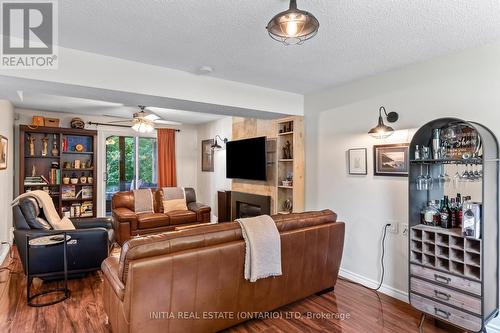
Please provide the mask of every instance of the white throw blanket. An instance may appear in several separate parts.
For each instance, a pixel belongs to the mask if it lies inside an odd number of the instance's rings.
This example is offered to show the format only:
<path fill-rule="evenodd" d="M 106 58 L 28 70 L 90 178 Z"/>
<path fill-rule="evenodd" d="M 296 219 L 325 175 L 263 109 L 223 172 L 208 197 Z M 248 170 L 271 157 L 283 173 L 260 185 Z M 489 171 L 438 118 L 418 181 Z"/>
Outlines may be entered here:
<path fill-rule="evenodd" d="M 73 224 L 69 219 L 65 217 L 61 218 L 60 217 L 55 207 L 52 199 L 49 194 L 44 191 L 40 190 L 36 190 L 19 195 L 11 204 L 12 207 L 18 204 L 20 199 L 27 197 L 32 197 L 36 199 L 40 208 L 43 209 L 44 214 L 47 221 L 54 230 L 74 230 L 75 228 Z"/>
<path fill-rule="evenodd" d="M 282 275 L 281 260 L 281 250 L 280 235 L 275 223 L 271 217 L 267 215 L 257 216 L 257 217 L 237 219 L 236 221 L 240 224 L 243 236 L 246 244 L 245 261 L 244 278 L 254 283 L 256 280 L 272 276 L 278 276 Z"/>

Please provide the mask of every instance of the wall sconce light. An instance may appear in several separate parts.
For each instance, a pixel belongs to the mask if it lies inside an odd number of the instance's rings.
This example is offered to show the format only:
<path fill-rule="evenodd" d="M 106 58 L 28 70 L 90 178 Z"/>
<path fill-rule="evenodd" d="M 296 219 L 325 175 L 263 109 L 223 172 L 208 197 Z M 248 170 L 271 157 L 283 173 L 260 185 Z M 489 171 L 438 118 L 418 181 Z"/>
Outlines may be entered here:
<path fill-rule="evenodd" d="M 385 125 L 382 116 L 382 112 L 384 112 L 386 118 L 389 123 L 393 123 L 397 121 L 399 117 L 398 113 L 394 112 L 387 112 L 384 106 L 381 106 L 379 109 L 378 125 L 370 130 L 368 134 L 375 138 L 379 139 L 383 139 L 388 137 L 394 133 L 394 128 Z"/>
<path fill-rule="evenodd" d="M 225 145 L 228 141 L 228 139 L 226 138 L 222 138 L 218 135 L 217 134 L 214 140 L 214 142 L 211 146 L 211 149 L 214 150 L 219 150 L 223 148 L 218 142 L 217 139 L 218 137 Z"/>

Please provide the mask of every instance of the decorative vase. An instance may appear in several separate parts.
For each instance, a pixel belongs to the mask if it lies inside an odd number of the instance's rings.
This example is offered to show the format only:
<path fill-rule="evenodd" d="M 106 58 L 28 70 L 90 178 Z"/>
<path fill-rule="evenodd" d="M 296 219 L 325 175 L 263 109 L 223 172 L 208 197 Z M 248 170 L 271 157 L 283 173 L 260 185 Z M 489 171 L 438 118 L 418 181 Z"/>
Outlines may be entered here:
<path fill-rule="evenodd" d="M 43 156 L 47 156 L 48 152 L 48 140 L 49 140 L 47 136 L 45 136 L 42 140 L 42 150 L 41 155 Z"/>
<path fill-rule="evenodd" d="M 57 138 L 55 134 L 54 133 L 53 142 L 53 147 L 51 151 L 52 156 L 57 156 L 59 155 L 59 151 L 57 147 Z"/>

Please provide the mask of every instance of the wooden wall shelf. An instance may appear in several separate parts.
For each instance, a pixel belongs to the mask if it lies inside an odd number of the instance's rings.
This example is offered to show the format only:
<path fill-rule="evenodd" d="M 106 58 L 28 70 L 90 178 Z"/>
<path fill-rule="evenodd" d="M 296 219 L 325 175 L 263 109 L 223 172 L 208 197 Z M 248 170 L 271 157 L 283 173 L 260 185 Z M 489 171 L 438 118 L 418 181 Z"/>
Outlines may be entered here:
<path fill-rule="evenodd" d="M 304 143 L 304 129 L 302 117 L 290 117 L 288 118 L 280 119 L 276 121 L 277 150 L 278 160 L 276 168 L 276 193 L 276 205 L 275 210 L 280 214 L 291 213 L 285 209 L 285 203 L 288 199 L 292 202 L 293 212 L 300 212 L 304 211 L 304 172 L 305 168 Z M 292 185 L 288 186 L 283 186 L 282 181 L 286 179 L 289 174 L 293 176 Z M 288 143 L 290 144 L 291 152 L 291 156 L 285 156 L 284 149 Z"/>

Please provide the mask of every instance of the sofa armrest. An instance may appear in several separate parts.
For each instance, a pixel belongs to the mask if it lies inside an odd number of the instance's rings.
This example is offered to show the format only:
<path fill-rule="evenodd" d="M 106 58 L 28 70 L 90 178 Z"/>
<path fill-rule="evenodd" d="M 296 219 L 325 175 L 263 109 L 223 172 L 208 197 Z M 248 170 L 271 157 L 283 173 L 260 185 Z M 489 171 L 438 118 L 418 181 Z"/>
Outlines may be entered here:
<path fill-rule="evenodd" d="M 115 220 L 121 223 L 122 222 L 131 222 L 136 220 L 136 213 L 128 208 L 121 207 L 119 208 L 115 208 L 112 213 Z"/>
<path fill-rule="evenodd" d="M 210 206 L 205 205 L 197 202 L 190 202 L 188 205 L 188 209 L 191 211 L 195 212 L 197 215 L 197 221 L 201 223 L 205 223 L 210 222 L 211 209 Z"/>
<path fill-rule="evenodd" d="M 64 232 L 72 238 L 68 243 L 68 271 L 75 270 L 98 269 L 103 261 L 109 254 L 109 246 L 108 231 L 104 228 L 90 228 L 88 229 L 64 230 L 15 230 L 14 235 L 16 246 L 23 264 L 23 268 L 26 269 L 25 263 L 26 249 L 26 235 L 29 234 L 31 238 L 60 234 Z M 32 248 L 30 251 L 30 263 L 33 259 L 34 264 L 30 265 L 30 272 L 40 274 L 44 273 L 62 271 L 62 262 L 59 260 L 54 260 L 54 258 L 61 258 L 62 247 L 54 246 L 56 247 L 38 248 Z"/>
<path fill-rule="evenodd" d="M 76 229 L 101 228 L 110 229 L 113 227 L 112 224 L 112 218 L 108 217 L 104 217 L 102 218 L 72 218 L 71 220 L 74 225 Z"/>
<path fill-rule="evenodd" d="M 122 301 L 124 300 L 125 287 L 123 283 L 120 279 L 118 275 L 119 260 L 118 257 L 110 256 L 102 262 L 101 267 L 104 276 L 107 281 L 117 297 Z"/>

